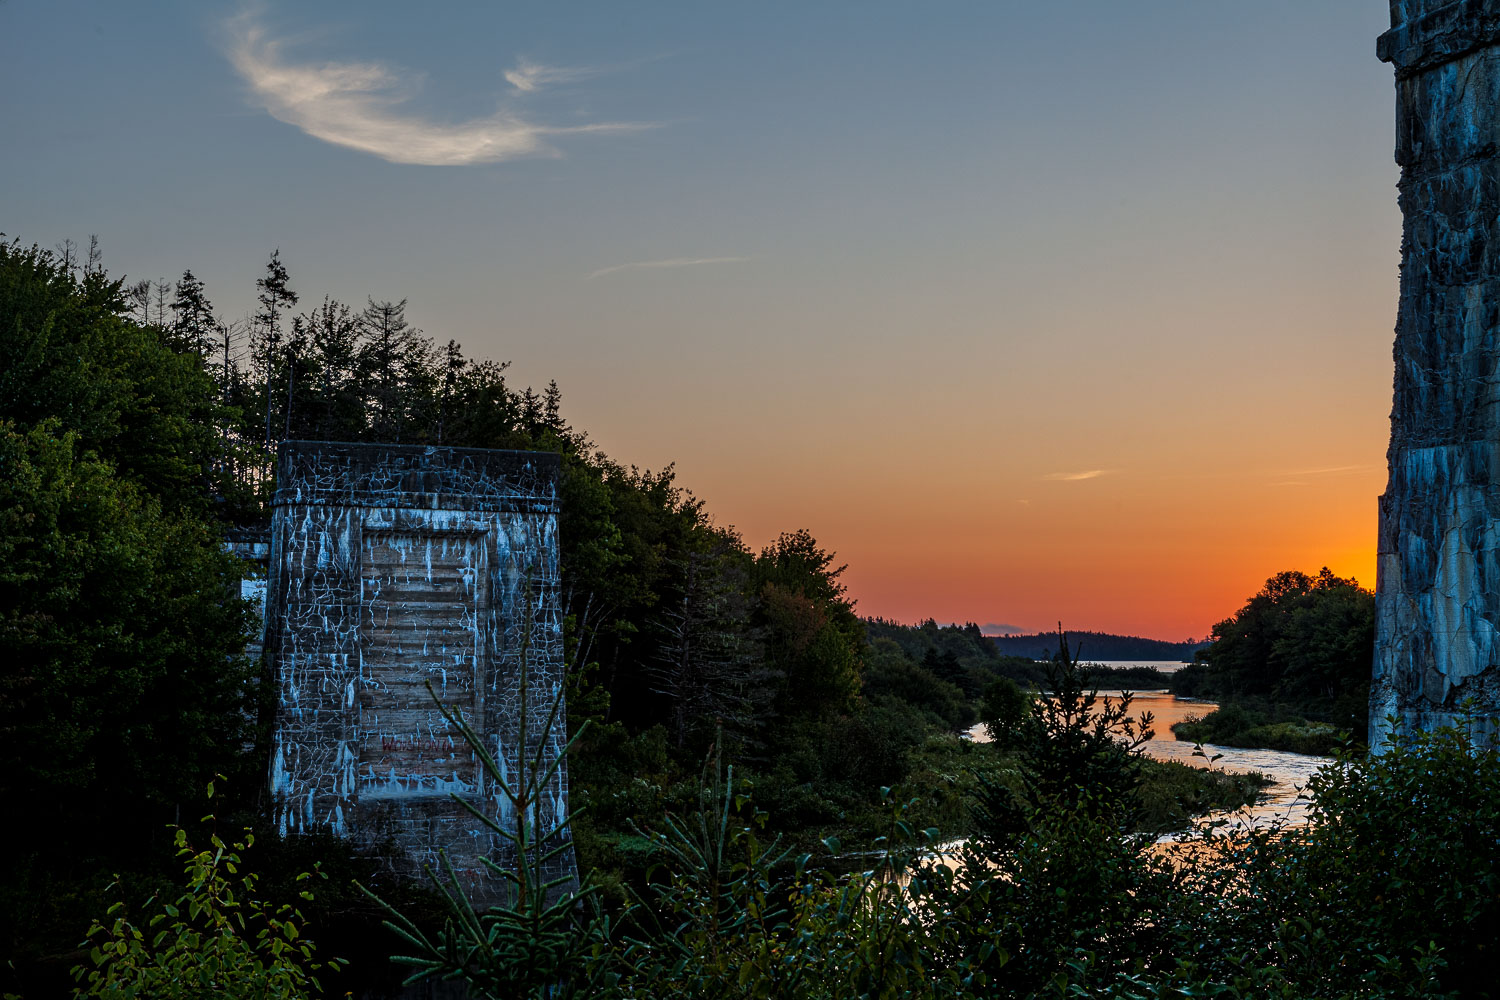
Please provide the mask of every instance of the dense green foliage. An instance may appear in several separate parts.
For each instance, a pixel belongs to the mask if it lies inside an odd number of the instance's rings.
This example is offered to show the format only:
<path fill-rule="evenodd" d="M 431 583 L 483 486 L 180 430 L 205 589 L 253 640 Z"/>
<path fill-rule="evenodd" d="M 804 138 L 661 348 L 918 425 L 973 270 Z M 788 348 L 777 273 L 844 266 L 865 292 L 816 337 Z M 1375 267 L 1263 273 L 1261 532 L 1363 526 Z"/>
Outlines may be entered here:
<path fill-rule="evenodd" d="M 1053 666 L 1003 654 L 974 627 L 907 626 L 858 619 L 835 557 L 806 530 L 787 531 L 756 552 L 664 471 L 621 466 L 563 419 L 560 392 L 510 386 L 504 364 L 468 360 L 453 341 L 441 348 L 407 321 L 404 302 L 320 303 L 299 314 L 295 275 L 275 253 L 257 284 L 259 312 L 243 327 L 219 321 L 201 282 L 185 272 L 166 311 L 134 317 L 120 283 L 12 242 L 0 246 L 0 724 L 8 743 L 1 793 L 30 810 L 0 882 L 5 953 L 46 996 L 57 992 L 57 973 L 86 960 L 95 987 L 212 975 L 297 996 L 302 936 L 354 961 L 332 990 L 385 989 L 385 955 L 403 946 L 374 933 L 381 911 L 348 885 L 357 877 L 411 918 L 406 945 L 419 970 L 446 971 L 467 942 L 496 942 L 487 990 L 502 993 L 525 963 L 532 993 L 658 996 L 1074 996 L 1106 988 L 1255 995 L 1241 980 L 1293 995 L 1339 995 L 1290 957 L 1303 918 L 1392 959 L 1390 983 L 1469 983 L 1449 952 L 1423 952 L 1389 925 L 1299 903 L 1332 896 L 1335 854 L 1375 850 L 1398 832 L 1380 819 L 1411 765 L 1402 746 L 1382 773 L 1349 761 L 1311 835 L 1220 845 L 1234 857 L 1205 870 L 1166 862 L 1150 838 L 1207 807 L 1246 801 L 1253 781 L 1140 760 L 1125 701 L 1100 699 L 1066 654 Z M 513 873 L 514 907 L 467 915 L 457 891 L 435 896 L 381 879 L 378 859 L 354 858 L 335 837 L 282 841 L 258 827 L 254 851 L 219 844 L 206 856 L 167 831 L 214 773 L 237 774 L 222 814 L 250 826 L 262 823 L 264 687 L 242 654 L 253 616 L 237 596 L 238 566 L 220 550 L 225 529 L 265 518 L 275 443 L 286 436 L 552 450 L 563 456 L 561 550 L 573 816 L 566 831 L 589 880 L 566 903 L 534 873 Z M 1230 628 L 1198 674 L 1253 696 L 1332 706 L 1364 592 L 1322 579 L 1284 589 L 1246 621 L 1276 624 L 1273 679 L 1260 676 L 1246 636 Z M 333 875 L 299 918 L 232 884 L 234 853 L 262 869 L 266 897 L 286 900 L 314 859 Z M 93 930 L 96 955 L 76 948 L 111 899 L 177 898 L 181 861 L 190 866 L 187 895 L 136 922 L 115 910 Z M 1443 889 L 1440 905 L 1482 922 L 1488 905 Z M 1358 845 L 1337 840 L 1353 808 L 1372 816 Z M 219 916 L 232 910 L 259 928 L 223 937 Z M 559 848 L 557 831 L 515 831 L 543 852 Z M 1110 690 L 1160 678 L 1098 674 L 1092 683 Z M 981 717 L 993 728 L 993 744 L 960 737 Z M 973 834 L 937 864 L 936 838 Z M 1458 771 L 1456 745 L 1421 765 Z M 1489 806 L 1476 805 L 1469 822 L 1483 835 Z M 1378 912 L 1384 889 L 1371 882 L 1365 906 Z M 1306 881 L 1276 883 L 1274 867 Z"/>
<path fill-rule="evenodd" d="M 1242 704 L 1231 702 L 1201 717 L 1180 722 L 1171 727 L 1179 739 L 1195 742 L 1246 748 L 1264 748 L 1311 755 L 1330 755 L 1348 741 L 1348 734 L 1330 723 L 1309 721 L 1297 716 L 1279 719 L 1275 711 L 1246 707 Z"/>
<path fill-rule="evenodd" d="M 220 551 L 217 531 L 205 518 L 214 408 L 211 382 L 194 363 L 173 352 L 157 334 L 123 319 L 121 286 L 94 272 L 78 277 L 44 253 L 0 242 L 0 675 L 0 795 L 28 817 L 14 826 L 0 887 L 0 940 L 7 955 L 31 956 L 75 943 L 112 871 L 148 882 L 170 867 L 171 843 L 161 832 L 215 773 L 235 773 L 245 766 L 244 746 L 254 738 L 251 669 L 242 656 L 252 616 L 237 599 L 238 564 Z"/>
<path fill-rule="evenodd" d="M 1065 635 L 1059 632 L 1058 655 L 1048 666 L 1047 693 L 1033 698 L 1018 712 L 1012 704 L 1002 704 L 1000 712 L 984 720 L 995 744 L 1015 752 L 1020 790 L 988 784 L 980 798 L 980 834 L 1002 841 L 1026 829 L 1037 814 L 1060 811 L 1072 815 L 1107 815 L 1117 821 L 1125 818 L 1129 799 L 1141 783 L 1143 759 L 1139 749 L 1154 735 L 1150 713 L 1131 718 L 1131 696 L 1101 697 L 1090 685 L 1089 671 L 1074 661 Z"/>
<path fill-rule="evenodd" d="M 45 252 L 0 240 L 0 418 L 24 430 L 50 422 L 61 431 L 77 435 L 77 448 L 111 464 L 120 478 L 152 494 L 167 512 L 200 511 L 210 502 L 205 486 L 217 452 L 213 427 L 219 416 L 212 380 L 194 358 L 174 351 L 159 330 L 135 324 L 122 315 L 127 303 L 119 282 L 109 280 L 99 271 L 77 274 Z"/>
<path fill-rule="evenodd" d="M 1359 741 L 1366 739 L 1374 637 L 1374 595 L 1353 580 L 1336 577 L 1326 567 L 1315 577 L 1292 571 L 1277 574 L 1234 615 L 1213 627 L 1211 645 L 1199 653 L 1195 663 L 1172 676 L 1172 690 L 1179 695 L 1214 699 L 1224 705 L 1202 725 L 1176 730 L 1181 738 L 1239 746 L 1265 746 L 1297 752 L 1326 753 L 1339 742 L 1338 731 L 1349 732 Z"/>
<path fill-rule="evenodd" d="M 257 891 L 258 875 L 241 869 L 243 855 L 254 843 L 253 834 L 228 845 L 213 833 L 208 848 L 198 851 L 189 846 L 187 832 L 178 827 L 174 840 L 185 874 L 184 892 L 172 901 L 147 900 L 144 909 L 153 910 L 143 924 L 132 921 L 125 900 L 109 906 L 107 925 L 97 921 L 88 931 L 88 962 L 73 969 L 81 997 L 117 998 L 124 1000 L 193 1000 L 207 995 L 235 1000 L 307 1000 L 322 991 L 317 974 L 325 965 L 315 957 L 315 944 L 303 932 L 306 920 L 295 904 L 265 902 Z M 303 902 L 314 899 L 311 889 L 302 886 L 298 894 Z M 301 873 L 299 881 L 311 878 L 313 873 Z"/>
<path fill-rule="evenodd" d="M 1080 785 L 1024 786 L 1020 826 L 945 847 L 912 820 L 916 803 L 887 798 L 888 830 L 850 875 L 783 847 L 773 818 L 755 807 L 744 785 L 712 761 L 698 794 L 681 815 L 667 814 L 649 834 L 660 861 L 645 889 L 620 908 L 567 906 L 571 920 L 538 936 L 536 952 L 574 956 L 542 981 L 473 974 L 485 948 L 432 949 L 424 972 L 456 975 L 472 984 L 472 996 L 706 997 L 979 997 L 1300 998 L 1491 997 L 1496 993 L 1487 949 L 1500 922 L 1500 861 L 1491 849 L 1500 836 L 1500 769 L 1494 746 L 1476 747 L 1466 732 L 1446 731 L 1396 742 L 1382 758 L 1342 757 L 1314 778 L 1315 807 L 1309 827 L 1217 834 L 1212 827 L 1169 852 L 1123 825 L 1121 788 L 1102 800 Z M 1092 774 L 1115 770 L 1131 743 L 1095 741 L 1096 725 L 1119 712 L 1096 703 L 1082 711 L 1054 711 L 1050 725 L 1016 733 L 1017 741 L 1057 741 L 1060 747 L 1030 746 L 1032 754 L 1099 755 L 1104 761 L 1082 760 Z M 1064 664 L 1057 687 L 1077 688 Z M 843 845 L 830 838 L 822 850 L 838 855 Z"/>
<path fill-rule="evenodd" d="M 1156 834 L 1186 828 L 1191 817 L 1211 809 L 1226 810 L 1253 803 L 1267 780 L 1256 774 L 1227 774 L 1149 758 L 1139 751 L 1154 735 L 1151 713 L 1131 717 L 1132 695 L 1100 696 L 1095 681 L 1105 672 L 1073 661 L 1065 634 L 1058 633 L 1058 655 L 1045 666 L 1048 679 L 1045 695 L 1023 693 L 1005 677 L 989 685 L 981 710 L 993 744 L 1008 754 L 1005 767 L 978 774 L 971 790 L 974 834 L 1002 844 L 1028 830 L 1034 818 L 1062 811 L 1070 815 L 1107 816 L 1111 822 L 1134 833 Z"/>

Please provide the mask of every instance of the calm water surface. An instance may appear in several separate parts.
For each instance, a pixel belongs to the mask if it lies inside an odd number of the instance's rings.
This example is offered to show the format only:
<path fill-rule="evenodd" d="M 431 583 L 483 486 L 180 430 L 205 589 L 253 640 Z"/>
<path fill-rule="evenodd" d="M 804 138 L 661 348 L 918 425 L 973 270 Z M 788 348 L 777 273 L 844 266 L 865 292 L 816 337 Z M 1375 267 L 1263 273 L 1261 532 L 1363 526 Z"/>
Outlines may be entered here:
<path fill-rule="evenodd" d="M 1213 768 L 1233 772 L 1257 771 L 1274 780 L 1254 806 L 1218 818 L 1228 819 L 1232 825 L 1268 826 L 1275 818 L 1284 818 L 1290 825 L 1306 824 L 1308 803 L 1300 794 L 1312 773 L 1331 762 L 1331 758 L 1260 749 L 1246 749 L 1205 745 L 1204 750 L 1211 755 L 1222 754 L 1222 758 L 1212 763 Z M 1194 744 L 1174 739 L 1171 728 L 1174 723 L 1205 714 L 1217 707 L 1212 701 L 1179 698 L 1165 691 L 1134 692 L 1131 714 L 1152 713 L 1155 737 L 1144 746 L 1145 752 L 1156 759 L 1176 761 L 1200 768 L 1208 765 L 1204 758 L 1193 756 Z M 975 741 L 986 742 L 990 739 L 982 724 L 972 728 L 969 734 Z M 1167 663 L 1127 663 L 1106 664 L 1111 666 L 1140 665 L 1168 669 Z M 1118 696 L 1119 692 L 1099 692 L 1108 696 Z M 1179 668 L 1185 664 L 1173 663 L 1172 667 Z"/>

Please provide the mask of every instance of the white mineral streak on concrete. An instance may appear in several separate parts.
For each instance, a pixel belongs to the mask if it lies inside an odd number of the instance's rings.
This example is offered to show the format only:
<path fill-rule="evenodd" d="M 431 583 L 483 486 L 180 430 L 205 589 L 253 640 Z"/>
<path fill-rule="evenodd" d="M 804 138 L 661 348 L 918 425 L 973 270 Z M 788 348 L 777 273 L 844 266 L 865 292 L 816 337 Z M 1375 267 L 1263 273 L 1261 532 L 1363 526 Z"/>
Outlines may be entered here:
<path fill-rule="evenodd" d="M 1450 524 L 1445 533 L 1432 594 L 1432 632 L 1435 660 L 1447 668 L 1439 671 L 1443 678 L 1439 701 L 1446 700 L 1451 682 L 1456 676 L 1467 676 L 1474 673 L 1475 650 L 1466 622 L 1467 606 L 1475 585 L 1475 558 L 1464 542 L 1461 528 Z"/>
<path fill-rule="evenodd" d="M 1384 746 L 1389 716 L 1400 730 L 1427 729 L 1454 721 L 1469 698 L 1490 719 L 1500 713 L 1500 666 L 1497 662 L 1496 621 L 1500 621 L 1500 287 L 1500 162 L 1494 137 L 1500 133 L 1500 29 L 1491 4 L 1461 5 L 1439 0 L 1392 0 L 1392 28 L 1376 43 L 1380 57 L 1395 67 L 1397 102 L 1396 161 L 1401 165 L 1400 202 L 1404 217 L 1400 298 L 1397 319 L 1389 485 L 1381 500 L 1377 592 L 1376 647 L 1371 698 L 1372 746 Z M 1476 734 L 1494 730 L 1492 720 L 1475 728 Z"/>
<path fill-rule="evenodd" d="M 505 846 L 448 797 L 454 792 L 488 815 L 508 821 L 503 796 L 485 780 L 472 752 L 426 701 L 425 680 L 491 744 L 503 775 L 515 774 L 520 733 L 518 690 L 522 635 L 530 632 L 531 710 L 544 714 L 561 689 L 561 622 L 557 599 L 555 459 L 450 450 L 289 443 L 283 447 L 272 537 L 277 571 L 269 595 L 276 639 L 268 648 L 282 687 L 271 787 L 279 803 L 278 822 L 292 833 L 321 825 L 369 844 L 389 837 L 404 848 L 413 872 L 446 845 L 463 878 L 485 878 L 480 855 L 508 864 Z M 566 814 L 566 773 L 562 768 L 537 799 L 537 820 L 547 827 Z M 545 736 L 547 765 L 561 752 L 561 733 Z M 571 859 L 552 875 L 572 875 Z"/>

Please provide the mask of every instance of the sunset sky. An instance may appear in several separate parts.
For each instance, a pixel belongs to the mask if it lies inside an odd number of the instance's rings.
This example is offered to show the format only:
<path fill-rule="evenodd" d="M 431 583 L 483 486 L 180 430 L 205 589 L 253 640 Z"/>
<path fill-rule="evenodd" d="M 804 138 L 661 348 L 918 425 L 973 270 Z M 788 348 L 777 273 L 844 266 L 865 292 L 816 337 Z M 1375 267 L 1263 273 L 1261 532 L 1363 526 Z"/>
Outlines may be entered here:
<path fill-rule="evenodd" d="M 863 615 L 1106 630 L 1174 639 L 1203 635 L 1278 570 L 1329 568 L 1373 586 L 1377 495 L 1384 488 L 1400 226 L 1394 188 L 1392 71 L 1375 60 L 1374 39 L 1388 25 L 1385 0 L 1206 2 L 605 4 L 0 2 L 0 233 L 46 246 L 99 234 L 111 274 L 169 280 L 192 268 L 226 319 L 247 316 L 266 255 L 278 247 L 303 301 L 406 297 L 414 323 L 478 356 L 511 360 L 514 382 L 562 386 L 566 415 L 618 461 L 653 468 L 675 461 L 680 481 L 755 546 L 802 526 L 837 553 Z"/>

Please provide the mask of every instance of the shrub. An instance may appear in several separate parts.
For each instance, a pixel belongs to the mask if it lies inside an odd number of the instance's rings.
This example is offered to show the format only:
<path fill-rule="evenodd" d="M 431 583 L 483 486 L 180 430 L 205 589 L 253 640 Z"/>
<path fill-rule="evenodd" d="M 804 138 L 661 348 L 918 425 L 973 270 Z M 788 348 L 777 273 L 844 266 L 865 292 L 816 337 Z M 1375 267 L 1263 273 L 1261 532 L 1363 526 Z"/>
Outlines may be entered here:
<path fill-rule="evenodd" d="M 1154 734 L 1150 712 L 1132 720 L 1130 716 L 1131 694 L 1102 698 L 1090 686 L 1090 673 L 1070 656 L 1065 633 L 1059 631 L 1060 651 L 1048 668 L 1048 696 L 1034 698 L 1019 714 L 1010 691 L 1003 687 L 991 689 L 997 700 L 987 724 L 996 742 L 1015 752 L 1022 788 L 1019 795 L 992 780 L 982 779 L 975 810 L 976 825 L 982 836 L 1003 840 L 1025 828 L 1030 817 L 1045 809 L 1085 807 L 1096 814 L 1113 813 L 1127 806 L 1140 780 L 1142 764 L 1141 748 Z"/>
<path fill-rule="evenodd" d="M 174 840 L 187 877 L 186 892 L 151 915 L 143 927 L 131 921 L 121 900 L 108 907 L 109 925 L 97 921 L 88 929 L 89 963 L 72 969 L 81 997 L 146 998 L 153 1000 L 191 1000 L 210 995 L 231 1000 L 302 1000 L 322 991 L 315 974 L 324 966 L 314 958 L 315 944 L 302 934 L 303 916 L 293 904 L 274 904 L 256 898 L 257 875 L 241 871 L 242 855 L 255 841 L 248 831 L 245 840 L 226 845 L 216 834 L 211 836 L 211 849 L 196 852 L 188 844 L 187 832 L 178 827 Z M 300 897 L 311 901 L 311 891 L 303 890 Z M 334 959 L 328 965 L 339 966 L 342 960 Z M 303 872 L 300 881 L 313 877 Z"/>
<path fill-rule="evenodd" d="M 1342 754 L 1309 782 L 1313 802 L 1310 826 L 1289 832 L 1262 851 L 1256 899 L 1280 902 L 1265 914 L 1277 962 L 1302 981 L 1353 990 L 1367 978 L 1395 987 L 1420 986 L 1435 967 L 1440 989 L 1471 997 L 1494 996 L 1497 990 L 1492 952 L 1500 929 L 1500 753 L 1494 745 L 1475 745 L 1463 729 L 1449 728 L 1395 739 L 1381 756 Z"/>
<path fill-rule="evenodd" d="M 958 883 L 969 891 L 950 902 L 969 931 L 967 944 L 989 947 L 992 996 L 1033 997 L 1050 984 L 1069 981 L 1071 965 L 1085 956 L 1096 977 L 1111 971 L 1171 970 L 1181 943 L 1178 928 L 1190 922 L 1197 898 L 1181 889 L 1178 872 L 1168 860 L 1152 850 L 1152 836 L 1127 833 L 1119 812 L 1106 803 L 1091 801 L 1086 792 L 1071 801 L 1028 813 L 1025 831 L 1003 846 L 990 841 L 974 841 L 962 854 Z"/>

